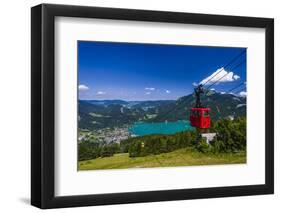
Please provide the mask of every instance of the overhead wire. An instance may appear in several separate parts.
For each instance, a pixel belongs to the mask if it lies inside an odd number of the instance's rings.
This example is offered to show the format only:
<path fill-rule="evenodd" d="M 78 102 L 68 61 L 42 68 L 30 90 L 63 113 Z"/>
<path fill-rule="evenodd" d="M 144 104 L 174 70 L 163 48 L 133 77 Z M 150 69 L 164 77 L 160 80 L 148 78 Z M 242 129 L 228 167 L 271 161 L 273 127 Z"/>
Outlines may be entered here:
<path fill-rule="evenodd" d="M 160 117 L 161 119 L 166 117 L 173 111 L 180 107 L 185 103 L 187 103 L 188 99 L 187 98 L 185 99 L 180 103 L 178 104 L 173 108 L 166 112 L 165 113 L 164 115 Z M 243 82 L 238 85 L 228 90 L 226 93 L 229 93 L 235 90 L 236 89 L 237 89 L 243 85 L 245 85 L 245 82 Z M 159 117 L 158 118 L 159 120 Z"/>
<path fill-rule="evenodd" d="M 229 74 L 229 72 L 226 72 L 225 74 L 216 81 L 207 87 L 206 90 L 207 90 L 211 87 L 217 83 Z M 247 61 L 245 60 L 244 60 L 241 62 L 231 69 L 231 70 L 235 70 L 236 69 L 242 65 Z"/>
<path fill-rule="evenodd" d="M 245 53 L 246 53 L 246 50 L 244 50 L 241 52 L 233 58 L 225 65 L 224 64 L 223 68 L 227 68 L 228 67 L 234 62 L 241 56 Z M 180 103 L 170 110 L 169 110 L 166 112 L 165 112 L 164 116 L 161 117 L 164 118 L 173 111 L 180 107 L 184 103 L 188 100 L 186 99 L 184 100 Z M 204 83 L 203 86 L 205 85 L 221 72 L 224 69 L 222 69 Z M 228 74 L 229 74 L 228 72 L 212 84 L 205 90 L 207 90 L 212 86 L 218 82 L 218 81 L 222 79 Z M 244 60 L 232 68 L 230 69 L 233 70 L 234 70 L 246 62 L 246 60 Z"/>
<path fill-rule="evenodd" d="M 245 82 L 243 82 L 233 88 L 227 91 L 226 93 L 229 93 L 242 86 L 243 85 L 245 85 Z"/>
<path fill-rule="evenodd" d="M 246 53 L 246 49 L 244 50 L 237 55 L 229 62 L 225 65 L 224 65 L 222 69 L 209 79 L 203 84 L 202 84 L 203 86 L 207 84 L 209 82 L 220 73 L 220 72 L 224 70 L 223 68 L 227 68 L 229 66 L 234 62 L 241 56 L 245 53 Z"/>
<path fill-rule="evenodd" d="M 242 85 L 243 87 L 242 88 L 235 92 L 237 94 L 245 89 L 246 89 L 246 82 L 243 82 L 238 85 L 232 88 L 225 92 L 225 94 L 228 94 L 237 89 L 241 87 Z M 216 102 L 218 102 L 218 100 L 222 99 L 222 96 L 219 96 L 216 100 L 215 98 Z"/>

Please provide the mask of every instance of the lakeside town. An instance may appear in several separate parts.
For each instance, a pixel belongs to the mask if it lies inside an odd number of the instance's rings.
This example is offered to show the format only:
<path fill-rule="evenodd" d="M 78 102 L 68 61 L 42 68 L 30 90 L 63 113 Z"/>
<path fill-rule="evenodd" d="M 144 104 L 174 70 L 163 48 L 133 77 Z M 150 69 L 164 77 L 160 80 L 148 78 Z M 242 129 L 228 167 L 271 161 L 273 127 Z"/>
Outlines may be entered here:
<path fill-rule="evenodd" d="M 84 142 L 85 141 L 89 141 L 96 142 L 102 144 L 120 143 L 123 140 L 125 140 L 132 136 L 134 136 L 129 133 L 127 125 L 125 128 L 125 126 L 123 127 L 106 128 L 102 129 L 90 131 L 88 130 L 79 130 L 78 134 L 78 143 Z"/>

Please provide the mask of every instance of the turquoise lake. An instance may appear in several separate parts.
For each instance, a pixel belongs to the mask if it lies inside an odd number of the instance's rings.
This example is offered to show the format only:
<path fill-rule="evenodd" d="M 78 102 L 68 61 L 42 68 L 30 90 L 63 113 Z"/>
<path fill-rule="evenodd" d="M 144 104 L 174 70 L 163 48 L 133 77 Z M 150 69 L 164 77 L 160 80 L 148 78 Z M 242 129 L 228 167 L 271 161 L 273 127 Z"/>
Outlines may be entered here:
<path fill-rule="evenodd" d="M 153 134 L 174 134 L 178 132 L 194 129 L 191 126 L 189 121 L 179 120 L 181 121 L 172 122 L 168 122 L 150 123 L 140 122 L 136 123 L 131 127 L 129 128 L 129 132 L 134 135 L 139 136 L 141 136 Z"/>

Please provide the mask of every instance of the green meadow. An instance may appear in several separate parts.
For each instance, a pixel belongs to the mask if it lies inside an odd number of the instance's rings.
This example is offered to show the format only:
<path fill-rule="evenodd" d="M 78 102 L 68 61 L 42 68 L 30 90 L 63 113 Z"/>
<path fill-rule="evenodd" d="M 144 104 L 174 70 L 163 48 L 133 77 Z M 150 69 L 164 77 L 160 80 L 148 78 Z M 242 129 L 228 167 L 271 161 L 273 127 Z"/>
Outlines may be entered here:
<path fill-rule="evenodd" d="M 129 153 L 123 153 L 115 154 L 110 157 L 100 157 L 95 159 L 89 160 L 79 161 L 78 166 L 78 170 L 88 170 L 111 169 L 141 168 L 162 167 L 187 166 L 208 165 L 233 164 L 241 164 L 246 163 L 246 152 L 244 151 L 239 152 L 235 153 L 221 153 L 217 154 L 209 153 L 202 153 L 190 148 L 183 148 L 172 152 L 155 155 L 150 155 L 142 157 L 129 157 Z"/>

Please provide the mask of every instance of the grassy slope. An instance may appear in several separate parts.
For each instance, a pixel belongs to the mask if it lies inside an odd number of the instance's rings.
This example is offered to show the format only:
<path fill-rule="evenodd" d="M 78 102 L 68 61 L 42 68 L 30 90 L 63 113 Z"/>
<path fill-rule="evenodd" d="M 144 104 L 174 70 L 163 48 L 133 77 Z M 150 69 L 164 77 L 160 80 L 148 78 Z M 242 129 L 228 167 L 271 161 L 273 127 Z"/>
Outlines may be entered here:
<path fill-rule="evenodd" d="M 231 164 L 246 163 L 246 153 L 241 153 L 231 154 L 233 153 L 225 154 L 221 154 L 217 155 L 200 153 L 189 149 L 181 149 L 173 152 L 156 155 L 152 155 L 144 157 L 129 158 L 128 153 L 116 154 L 114 156 L 110 157 L 101 158 L 79 162 L 79 170 L 109 169 L 138 168 L 160 167 L 179 166 L 205 165 L 226 164 Z"/>

